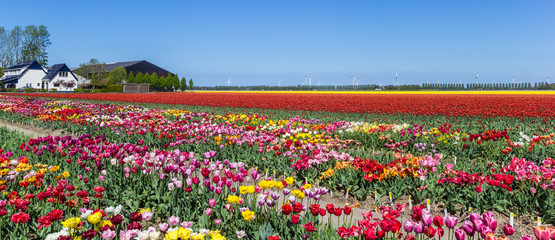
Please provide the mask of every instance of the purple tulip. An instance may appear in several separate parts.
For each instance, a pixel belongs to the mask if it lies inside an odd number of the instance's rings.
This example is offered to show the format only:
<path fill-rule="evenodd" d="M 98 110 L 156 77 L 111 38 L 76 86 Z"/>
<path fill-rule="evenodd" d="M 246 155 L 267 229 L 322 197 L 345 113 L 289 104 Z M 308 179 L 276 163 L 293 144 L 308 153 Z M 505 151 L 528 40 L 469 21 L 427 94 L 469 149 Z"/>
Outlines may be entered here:
<path fill-rule="evenodd" d="M 424 232 L 424 225 L 422 224 L 423 223 L 418 222 L 414 223 L 413 231 L 414 229 L 415 233 L 420 234 Z"/>
<path fill-rule="evenodd" d="M 412 232 L 413 229 L 415 224 L 411 220 L 407 220 L 404 225 L 404 230 L 408 233 Z"/>
<path fill-rule="evenodd" d="M 444 221 L 445 221 L 445 225 L 449 228 L 452 229 L 457 225 L 458 219 L 457 217 L 450 215 L 446 217 Z"/>
<path fill-rule="evenodd" d="M 462 229 L 464 228 L 458 228 L 455 232 L 455 238 L 458 240 L 464 240 L 465 238 L 465 232 L 467 231 Z"/>

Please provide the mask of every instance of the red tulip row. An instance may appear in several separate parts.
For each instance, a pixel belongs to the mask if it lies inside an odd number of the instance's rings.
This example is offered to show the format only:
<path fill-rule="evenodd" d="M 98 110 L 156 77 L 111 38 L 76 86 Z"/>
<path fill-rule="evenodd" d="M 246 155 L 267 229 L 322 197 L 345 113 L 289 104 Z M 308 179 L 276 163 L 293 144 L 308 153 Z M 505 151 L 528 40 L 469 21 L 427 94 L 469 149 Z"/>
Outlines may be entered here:
<path fill-rule="evenodd" d="M 408 94 L 311 94 L 289 93 L 224 93 L 196 92 L 194 93 L 166 93 L 144 94 L 65 94 L 61 93 L 51 94 L 25 94 L 25 96 L 38 96 L 47 97 L 102 100 L 132 102 L 192 105 L 270 109 L 302 110 L 338 112 L 356 112 L 389 114 L 464 116 L 492 117 L 497 116 L 522 117 L 542 117 L 552 119 L 555 115 L 555 95 L 521 95 L 501 94 L 497 95 L 423 94 L 414 95 Z"/>

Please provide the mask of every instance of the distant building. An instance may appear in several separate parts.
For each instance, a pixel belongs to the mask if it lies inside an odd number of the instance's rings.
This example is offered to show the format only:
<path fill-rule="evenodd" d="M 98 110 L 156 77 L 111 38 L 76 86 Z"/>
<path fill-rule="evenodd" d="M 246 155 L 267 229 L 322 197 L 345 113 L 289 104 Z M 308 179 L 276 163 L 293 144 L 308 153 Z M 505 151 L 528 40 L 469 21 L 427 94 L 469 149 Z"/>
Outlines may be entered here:
<path fill-rule="evenodd" d="M 26 88 L 39 89 L 55 89 L 58 91 L 73 91 L 77 85 L 77 78 L 69 68 L 64 64 L 56 64 L 49 69 L 42 66 L 36 61 L 29 61 L 27 62 L 22 62 L 15 65 L 11 66 L 4 70 L 4 76 L 0 80 L 6 88 L 13 88 L 22 89 Z"/>
<path fill-rule="evenodd" d="M 175 75 L 174 74 L 164 69 L 145 60 L 139 60 L 137 61 L 120 62 L 110 63 L 106 63 L 104 66 L 104 77 L 107 77 L 109 72 L 116 68 L 121 67 L 125 69 L 128 75 L 131 71 L 135 76 L 139 73 L 152 75 L 152 73 L 156 73 L 157 76 L 166 76 L 169 74 Z M 77 75 L 78 83 L 80 85 L 86 86 L 90 85 L 90 79 L 88 79 L 88 76 Z M 79 68 L 70 68 L 74 72 L 79 73 Z M 102 84 L 102 81 L 99 83 Z"/>

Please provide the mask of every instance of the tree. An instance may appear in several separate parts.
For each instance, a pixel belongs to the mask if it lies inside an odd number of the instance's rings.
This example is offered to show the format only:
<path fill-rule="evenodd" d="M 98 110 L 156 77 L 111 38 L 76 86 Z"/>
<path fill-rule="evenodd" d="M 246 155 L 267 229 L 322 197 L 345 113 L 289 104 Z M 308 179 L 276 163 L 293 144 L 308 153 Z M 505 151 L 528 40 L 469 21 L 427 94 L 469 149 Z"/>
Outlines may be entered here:
<path fill-rule="evenodd" d="M 4 68 L 4 69 L 15 64 L 16 63 L 21 61 L 21 37 L 22 33 L 21 28 L 22 27 L 16 26 L 10 31 L 9 31 L 2 27 L 0 27 L 0 67 Z"/>
<path fill-rule="evenodd" d="M 140 82 L 138 83 L 150 83 L 150 76 L 148 72 L 144 75 L 143 76 Z"/>
<path fill-rule="evenodd" d="M 189 89 L 192 90 L 193 88 L 193 82 L 192 77 L 189 81 Z"/>
<path fill-rule="evenodd" d="M 129 83 L 133 83 L 134 82 L 134 78 L 135 78 L 132 71 L 131 71 L 128 76 L 128 78 L 127 82 Z"/>
<path fill-rule="evenodd" d="M 5 28 L 0 26 L 0 68 L 2 69 L 8 67 L 6 62 L 8 54 L 8 42 L 7 33 L 5 30 Z M 1 74 L 0 76 L 1 78 Z"/>
<path fill-rule="evenodd" d="M 180 82 L 178 76 L 176 75 L 178 74 L 174 75 L 172 79 L 172 83 L 174 91 L 177 91 L 178 90 L 180 86 Z"/>
<path fill-rule="evenodd" d="M 159 78 L 159 85 L 162 90 L 165 90 L 167 85 L 167 81 L 166 77 L 163 76 Z"/>
<path fill-rule="evenodd" d="M 109 74 L 109 78 L 108 84 L 117 84 L 121 82 L 122 80 L 126 79 L 127 75 L 125 68 L 121 67 L 116 67 L 118 68 L 114 68 Z"/>
<path fill-rule="evenodd" d="M 94 90 L 96 85 L 97 85 L 104 76 L 105 63 L 101 63 L 98 59 L 92 58 L 88 61 L 88 62 L 80 64 L 80 68 L 75 72 L 81 76 L 89 78 Z"/>
<path fill-rule="evenodd" d="M 182 77 L 184 78 L 181 79 L 180 88 L 181 91 L 185 91 L 187 89 L 187 85 L 186 78 Z"/>
<path fill-rule="evenodd" d="M 160 83 L 160 80 L 155 72 L 153 72 L 151 76 L 150 74 L 149 80 L 146 82 L 144 83 L 148 83 L 153 84 L 157 82 Z"/>
<path fill-rule="evenodd" d="M 156 78 L 152 79 L 152 77 L 150 83 L 150 88 L 154 90 L 158 89 L 160 86 L 160 82 L 159 78 Z"/>
<path fill-rule="evenodd" d="M 135 77 L 133 83 L 140 83 L 143 77 L 143 73 L 141 72 L 139 72 Z"/>
<path fill-rule="evenodd" d="M 4 74 L 4 68 L 2 67 L 0 67 L 0 79 Z"/>
<path fill-rule="evenodd" d="M 25 27 L 22 33 L 22 42 L 21 55 L 23 61 L 31 61 L 36 60 L 39 64 L 43 65 L 47 65 L 48 61 L 48 55 L 46 51 L 46 48 L 51 45 L 50 38 L 49 40 L 50 34 L 48 31 L 46 26 L 42 25 L 38 27 L 33 25 L 29 25 Z"/>

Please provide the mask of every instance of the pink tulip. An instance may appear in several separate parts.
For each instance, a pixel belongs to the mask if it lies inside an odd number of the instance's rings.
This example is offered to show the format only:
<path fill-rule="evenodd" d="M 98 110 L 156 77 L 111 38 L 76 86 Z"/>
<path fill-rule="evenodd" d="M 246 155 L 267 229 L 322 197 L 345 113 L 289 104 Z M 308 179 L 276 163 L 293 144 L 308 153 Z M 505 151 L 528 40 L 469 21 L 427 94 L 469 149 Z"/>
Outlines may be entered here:
<path fill-rule="evenodd" d="M 214 222 L 216 225 L 220 225 L 222 221 L 221 219 L 215 219 Z"/>
<path fill-rule="evenodd" d="M 533 238 L 532 237 L 528 235 L 525 235 L 521 237 L 521 240 L 533 240 Z"/>
<path fill-rule="evenodd" d="M 503 231 L 505 235 L 510 236 L 514 234 L 515 230 L 513 226 L 512 226 L 508 223 L 503 227 Z"/>
<path fill-rule="evenodd" d="M 210 207 L 214 207 L 216 203 L 216 200 L 214 199 L 209 199 L 208 202 Z"/>
<path fill-rule="evenodd" d="M 431 226 L 433 222 L 433 218 L 432 215 L 428 214 L 424 214 L 423 216 L 422 214 L 422 223 L 426 226 Z"/>
<path fill-rule="evenodd" d="M 412 231 L 414 227 L 414 222 L 410 221 L 412 220 L 407 220 L 404 225 L 404 230 L 408 233 L 412 232 Z"/>
<path fill-rule="evenodd" d="M 416 223 L 414 223 L 414 227 L 413 228 L 416 234 L 417 233 L 419 234 L 424 232 L 424 225 L 422 223 L 418 222 Z"/>
<path fill-rule="evenodd" d="M 535 227 L 533 228 L 534 232 L 535 235 L 538 240 L 550 240 L 551 236 L 550 230 L 546 227 L 544 227 L 538 226 L 540 227 Z"/>
<path fill-rule="evenodd" d="M 210 208 L 206 208 L 205 213 L 208 217 L 209 216 L 211 215 L 213 210 Z"/>
<path fill-rule="evenodd" d="M 481 218 L 479 214 L 474 212 L 471 212 L 469 215 L 470 221 L 472 221 L 472 222 L 477 219 L 480 219 Z"/>
<path fill-rule="evenodd" d="M 484 227 L 484 223 L 480 219 L 476 219 L 473 221 L 472 222 L 474 226 L 474 230 L 477 232 L 482 232 L 482 228 Z"/>
<path fill-rule="evenodd" d="M 487 217 L 483 220 L 486 226 L 487 225 L 491 230 L 495 231 L 497 227 L 497 222 L 495 218 L 493 217 Z"/>
<path fill-rule="evenodd" d="M 466 233 L 467 235 L 472 236 L 474 235 L 474 226 L 472 222 L 468 220 L 467 220 L 463 222 L 462 228 Z"/>
<path fill-rule="evenodd" d="M 445 224 L 448 228 L 452 229 L 457 225 L 458 219 L 457 217 L 450 215 L 445 218 Z"/>
<path fill-rule="evenodd" d="M 455 232 L 455 238 L 458 240 L 464 240 L 465 238 L 465 232 L 467 231 L 462 229 L 464 228 L 458 228 Z"/>

